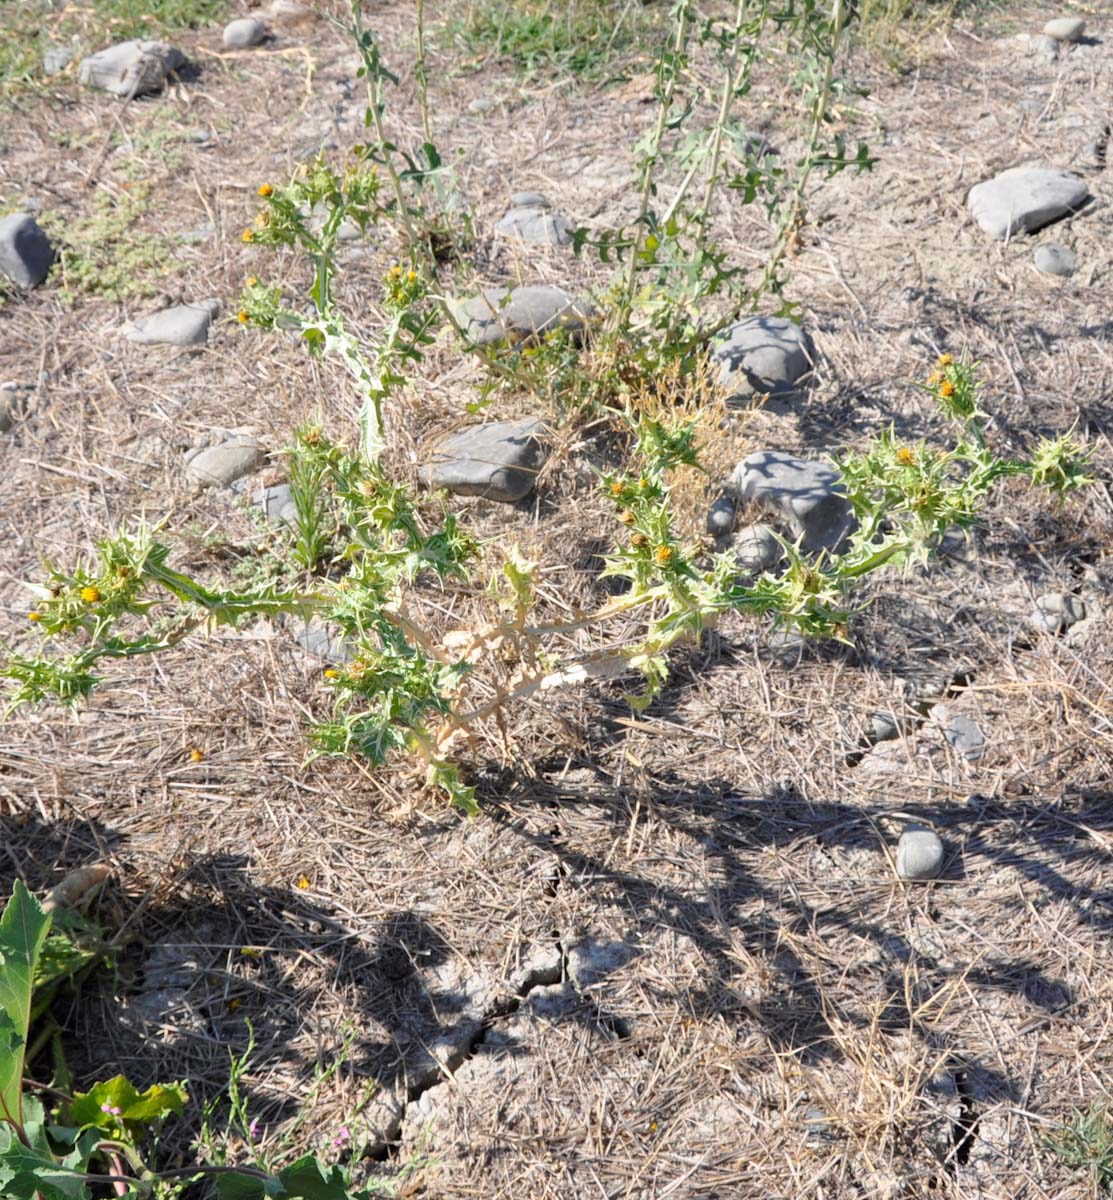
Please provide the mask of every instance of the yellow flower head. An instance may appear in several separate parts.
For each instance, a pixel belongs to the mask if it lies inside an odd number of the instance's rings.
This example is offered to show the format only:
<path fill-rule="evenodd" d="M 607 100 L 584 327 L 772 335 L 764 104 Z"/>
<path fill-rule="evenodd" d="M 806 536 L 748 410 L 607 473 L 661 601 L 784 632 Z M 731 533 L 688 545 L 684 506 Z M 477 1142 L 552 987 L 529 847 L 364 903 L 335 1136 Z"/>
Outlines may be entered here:
<path fill-rule="evenodd" d="M 668 564 L 672 560 L 674 552 L 672 548 L 663 544 L 657 547 L 655 551 L 655 557 L 658 564 L 663 566 Z"/>
<path fill-rule="evenodd" d="M 273 194 L 274 188 L 268 183 L 263 183 L 257 190 L 258 195 L 263 198 L 268 198 Z"/>
<path fill-rule="evenodd" d="M 191 747 L 189 751 L 189 757 L 192 762 L 197 763 L 201 762 L 204 757 L 203 753 L 198 747 Z"/>
<path fill-rule="evenodd" d="M 927 382 L 928 386 L 935 386 L 941 382 L 943 378 L 941 371 L 934 371 L 927 377 Z"/>
<path fill-rule="evenodd" d="M 242 236 L 243 243 L 251 243 L 254 239 L 254 231 L 249 228 L 243 231 Z"/>
<path fill-rule="evenodd" d="M 83 586 L 80 591 L 81 599 L 88 604 L 93 604 L 99 601 L 101 597 L 99 589 L 94 586 Z"/>
<path fill-rule="evenodd" d="M 296 887 L 300 890 L 308 890 L 312 884 L 306 875 L 300 874 L 296 881 Z"/>
<path fill-rule="evenodd" d="M 945 368 L 953 364 L 954 360 L 952 355 L 949 353 L 945 353 L 940 356 L 937 361 L 937 365 L 941 368 Z"/>
<path fill-rule="evenodd" d="M 402 268 L 398 265 L 393 265 L 388 272 L 388 278 L 392 280 L 397 280 L 401 278 L 402 274 Z"/>
<path fill-rule="evenodd" d="M 32 622 L 37 622 L 42 620 L 42 614 L 36 611 L 30 611 L 27 615 L 27 619 Z"/>
<path fill-rule="evenodd" d="M 237 320 L 242 324 L 248 323 L 249 319 L 249 315 L 246 310 L 240 310 L 237 314 Z"/>
<path fill-rule="evenodd" d="M 610 486 L 611 496 L 618 497 L 622 495 L 624 488 L 622 482 L 618 480 L 614 480 Z"/>
<path fill-rule="evenodd" d="M 955 390 L 955 386 L 951 381 L 944 379 L 939 385 L 939 394 L 945 398 L 949 398 L 954 395 Z"/>
<path fill-rule="evenodd" d="M 324 670 L 323 674 L 326 679 L 335 679 L 339 677 L 339 672 L 331 667 Z"/>
<path fill-rule="evenodd" d="M 247 278 L 246 283 L 246 287 L 254 287 L 258 285 L 259 281 L 256 276 L 252 275 Z"/>
<path fill-rule="evenodd" d="M 416 271 L 410 270 L 407 274 L 407 281 L 412 284 L 416 282 L 418 277 Z"/>
<path fill-rule="evenodd" d="M 911 466 L 915 464 L 915 454 L 907 447 L 901 447 L 897 453 L 897 461 L 902 465 L 907 466 Z"/>

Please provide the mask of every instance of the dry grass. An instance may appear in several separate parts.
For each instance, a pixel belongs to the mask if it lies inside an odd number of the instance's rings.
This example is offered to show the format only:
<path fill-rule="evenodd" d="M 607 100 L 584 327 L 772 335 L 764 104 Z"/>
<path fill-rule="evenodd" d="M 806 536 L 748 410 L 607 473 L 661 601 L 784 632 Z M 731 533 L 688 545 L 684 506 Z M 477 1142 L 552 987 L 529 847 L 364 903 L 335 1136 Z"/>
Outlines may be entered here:
<path fill-rule="evenodd" d="M 356 763 L 304 762 L 303 723 L 326 704 L 317 664 L 277 625 L 192 641 L 156 663 L 138 663 L 79 718 L 51 710 L 17 714 L 0 728 L 0 874 L 44 888 L 75 864 L 111 861 L 118 881 L 101 915 L 135 935 L 120 963 L 60 1010 L 78 1076 L 188 1077 L 194 1099 L 219 1096 L 251 1016 L 259 1045 L 248 1076 L 251 1107 L 272 1146 L 352 1031 L 346 1063 L 314 1096 L 295 1141 L 325 1147 L 344 1122 L 378 1154 L 367 1170 L 387 1175 L 419 1145 L 433 1158 L 410 1193 L 441 1197 L 1088 1197 L 1087 1185 L 1046 1150 L 1044 1131 L 1112 1089 L 1109 859 L 1113 836 L 1110 429 L 1111 332 L 1103 283 L 1113 266 L 1107 171 L 1088 170 L 1095 208 L 1043 236 L 1071 242 L 1082 264 L 1072 281 L 1050 282 L 1030 268 L 1031 241 L 988 243 L 964 215 L 964 189 L 998 168 L 1034 158 L 1080 169 L 1086 123 L 1107 121 L 1113 33 L 1051 68 L 992 38 L 955 30 L 904 80 L 878 68 L 869 99 L 846 98 L 838 115 L 848 136 L 866 135 L 881 157 L 873 175 L 816 183 L 793 286 L 822 355 L 816 384 L 797 407 L 755 411 L 737 431 L 694 392 L 711 478 L 684 480 L 679 505 L 695 535 L 718 476 L 755 445 L 819 453 L 857 443 L 890 420 L 912 437 L 940 432 L 912 381 L 941 348 L 981 359 L 994 441 L 1009 449 L 1074 422 L 1096 448 L 1103 482 L 1061 513 L 1021 490 L 1004 490 L 972 546 L 920 573 L 877 581 L 848 648 L 804 650 L 787 665 L 755 622 L 731 618 L 701 647 L 678 655 L 665 696 L 635 719 L 611 684 L 523 707 L 463 756 L 484 804 L 471 824 L 426 799 L 404 771 L 368 775 Z M 222 325 L 205 351 L 133 348 L 117 330 L 150 303 L 64 305 L 49 286 L 0 308 L 0 379 L 46 379 L 31 415 L 0 442 L 4 636 L 28 645 L 21 579 L 35 577 L 40 554 L 70 560 L 111 525 L 143 512 L 189 531 L 178 561 L 211 572 L 250 558 L 258 533 L 238 500 L 185 485 L 183 451 L 225 429 L 252 429 L 276 452 L 307 417 L 350 431 L 354 407 L 340 372 L 285 343 Z M 361 111 L 352 52 L 321 22 L 248 54 L 224 54 L 216 29 L 182 41 L 204 75 L 168 95 L 182 125 L 213 136 L 181 143 L 178 166 L 140 158 L 156 201 L 148 226 L 170 237 L 208 226 L 206 240 L 182 244 L 174 299 L 230 298 L 273 264 L 238 241 L 259 180 L 282 178 L 309 142 L 357 140 Z M 487 235 L 514 189 L 540 188 L 571 218 L 608 223 L 630 214 L 629 153 L 650 112 L 629 87 L 520 86 L 512 76 L 454 77 L 439 50 L 431 63 L 440 141 L 466 149 L 458 172 L 481 234 L 467 272 L 487 285 L 521 278 L 587 288 L 606 276 L 597 264 L 516 249 Z M 134 178 L 137 162 L 109 133 L 141 134 L 150 105 L 122 106 L 63 82 L 6 112 L 0 191 L 78 215 Z M 537 495 L 513 508 L 463 501 L 480 535 L 540 555 L 544 604 L 556 614 L 599 604 L 598 561 L 612 534 L 591 473 L 622 453 L 599 429 L 569 429 Z M 439 345 L 390 411 L 393 469 L 412 479 L 434 438 L 466 421 L 480 369 Z M 959 673 L 967 682 L 947 704 L 978 719 L 990 743 L 980 762 L 956 759 L 929 720 L 864 756 L 861 735 L 875 707 L 919 716 Z M 890 867 L 903 813 L 935 826 L 949 850 L 945 875 L 933 885 L 901 885 Z M 339 294 L 362 328 L 376 324 L 376 278 L 397 253 L 389 238 L 346 249 Z M 1036 638 L 1023 624 L 1036 594 L 1075 588 L 1096 614 L 1072 639 Z M 769 236 L 755 213 L 724 208 L 717 216 L 734 259 L 756 266 Z M 426 597 L 446 627 L 477 621 L 482 598 L 465 589 Z M 412 56 L 405 11 L 375 11 L 395 64 Z M 405 133 L 420 127 L 406 72 L 390 102 Z M 795 148 L 773 105 L 761 118 L 784 157 Z M 303 268 L 282 259 L 272 269 L 291 290 L 305 284 Z M 527 402 L 507 394 L 489 415 L 517 415 Z"/>

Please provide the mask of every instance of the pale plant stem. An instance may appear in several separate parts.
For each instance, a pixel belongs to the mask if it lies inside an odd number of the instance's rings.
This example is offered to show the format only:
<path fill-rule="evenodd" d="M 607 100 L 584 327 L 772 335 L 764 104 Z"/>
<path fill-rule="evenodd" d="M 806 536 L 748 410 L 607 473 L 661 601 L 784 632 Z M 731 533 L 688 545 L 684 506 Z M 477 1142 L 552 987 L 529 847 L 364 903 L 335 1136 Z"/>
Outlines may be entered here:
<path fill-rule="evenodd" d="M 426 64 L 424 9 L 424 0 L 416 0 L 416 18 L 417 61 L 415 71 L 424 138 L 426 142 L 431 144 L 433 140 L 428 98 L 428 84 Z"/>
<path fill-rule="evenodd" d="M 674 61 L 670 65 L 668 78 L 664 83 L 659 100 L 658 116 L 652 139 L 643 165 L 638 217 L 635 223 L 634 241 L 631 249 L 623 300 L 617 315 L 619 329 L 624 327 L 636 293 L 639 256 L 643 248 L 645 235 L 645 221 L 652 201 L 654 173 L 667 129 L 670 107 L 679 82 L 681 56 L 687 43 L 692 4 L 691 0 L 684 0 L 678 14 L 674 44 Z"/>

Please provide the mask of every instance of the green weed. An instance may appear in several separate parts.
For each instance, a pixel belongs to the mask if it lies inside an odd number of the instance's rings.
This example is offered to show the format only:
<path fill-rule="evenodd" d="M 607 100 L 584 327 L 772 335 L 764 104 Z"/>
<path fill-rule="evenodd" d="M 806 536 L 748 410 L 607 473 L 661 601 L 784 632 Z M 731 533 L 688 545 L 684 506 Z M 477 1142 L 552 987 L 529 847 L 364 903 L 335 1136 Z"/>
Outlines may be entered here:
<path fill-rule="evenodd" d="M 1107 1103 L 1093 1103 L 1086 1111 L 1073 1110 L 1071 1120 L 1059 1131 L 1047 1137 L 1047 1147 L 1070 1168 L 1087 1173 L 1092 1191 L 1113 1191 L 1113 1113 Z"/>
<path fill-rule="evenodd" d="M 71 304 L 84 294 L 118 301 L 133 297 L 151 296 L 160 291 L 167 277 L 182 270 L 184 265 L 173 260 L 173 242 L 163 235 L 139 230 L 135 227 L 150 208 L 145 193 L 139 189 L 116 200 L 103 191 L 95 196 L 91 214 L 69 221 L 57 213 L 44 213 L 39 222 L 58 248 L 57 259 L 50 278 L 60 285 L 62 297 Z"/>
<path fill-rule="evenodd" d="M 599 0 L 573 0 L 569 3 L 559 3 L 554 0 L 481 0 L 446 26 L 447 39 L 477 60 L 476 66 L 494 59 L 524 74 L 563 73 L 593 79 L 608 71 L 616 55 L 631 49 L 653 17 L 642 5 L 611 6 Z"/>

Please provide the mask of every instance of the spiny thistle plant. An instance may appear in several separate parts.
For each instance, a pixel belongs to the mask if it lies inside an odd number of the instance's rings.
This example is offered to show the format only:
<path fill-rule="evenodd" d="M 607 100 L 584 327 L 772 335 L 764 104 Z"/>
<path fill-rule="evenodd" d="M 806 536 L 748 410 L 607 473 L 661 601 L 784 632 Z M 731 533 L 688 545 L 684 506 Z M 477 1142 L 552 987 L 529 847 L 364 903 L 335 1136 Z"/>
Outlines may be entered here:
<path fill-rule="evenodd" d="M 640 673 L 645 686 L 629 698 L 636 707 L 648 705 L 667 679 L 668 651 L 682 640 L 695 640 L 729 610 L 773 618 L 810 636 L 845 637 L 854 583 L 884 566 L 924 560 L 949 528 L 969 529 L 996 481 L 1020 474 L 1062 496 L 1088 482 L 1088 456 L 1069 434 L 1042 442 L 1026 460 L 1002 460 L 986 443 L 973 367 L 943 356 L 927 385 L 957 433 L 953 446 L 902 445 L 890 431 L 838 463 L 859 527 L 843 553 L 812 559 L 786 540 L 784 565 L 755 577 L 740 576 L 733 556 L 677 536 L 669 503 L 676 473 L 699 465 L 694 423 L 641 414 L 630 404 L 613 415 L 626 425 L 632 446 L 628 471 L 603 475 L 599 485 L 614 510 L 616 543 L 601 574 L 622 580 L 625 590 L 595 611 L 566 621 L 537 618 L 537 564 L 511 548 L 492 572 L 492 618 L 473 627 L 438 634 L 422 600 L 432 591 L 476 581 L 483 567 L 480 545 L 454 514 L 433 514 L 383 464 L 388 440 L 385 401 L 406 383 L 406 373 L 446 326 L 458 334 L 450 305 L 436 284 L 437 263 L 416 229 L 431 142 L 417 156 L 399 151 L 385 131 L 383 88 L 388 75 L 354 5 L 354 27 L 368 88 L 367 127 L 374 137 L 339 168 L 319 158 L 284 185 L 261 185 L 262 210 L 243 241 L 305 255 L 313 270 L 308 314 L 274 286 L 250 277 L 238 310 L 244 324 L 299 333 L 313 354 L 335 356 L 347 369 L 363 405 L 354 445 L 314 427 L 300 431 L 292 452 L 293 478 L 311 489 L 299 506 L 293 558 L 312 573 L 321 566 L 320 526 L 334 531 L 330 569 L 306 586 L 235 591 L 205 586 L 169 566 L 171 546 L 145 525 L 103 539 L 92 562 L 72 570 L 50 567 L 28 618 L 61 649 L 52 656 L 12 653 L 0 671 L 11 683 L 10 707 L 49 699 L 78 704 L 100 683 L 99 663 L 162 651 L 213 625 L 286 613 L 319 618 L 342 630 L 351 659 L 323 672 L 333 714 L 311 732 L 314 754 L 360 754 L 376 767 L 399 755 L 412 755 L 426 779 L 467 812 L 475 812 L 475 796 L 452 757 L 455 748 L 511 709 L 556 687 Z M 618 308 L 619 334 L 637 340 L 635 300 L 642 263 L 666 282 L 681 260 L 661 258 L 662 236 L 681 254 L 682 237 L 695 238 L 719 272 L 707 235 L 709 196 L 722 178 L 722 146 L 731 128 L 725 116 L 715 128 L 710 158 L 697 157 L 691 181 L 703 170 L 704 196 L 692 219 L 670 234 L 667 221 L 649 217 L 654 165 L 671 122 L 695 8 L 680 0 L 674 48 L 661 57 L 658 130 L 643 162 L 642 214 Z M 360 341 L 349 331 L 331 290 L 340 229 L 347 219 L 361 227 L 390 222 L 403 234 L 411 261 L 391 267 L 381 282 L 385 323 L 373 341 Z M 762 3 L 758 25 L 746 24 L 742 4 L 730 29 L 705 22 L 700 36 L 723 51 L 725 113 L 749 78 L 745 48 L 780 11 Z M 820 57 L 825 89 L 845 18 L 837 3 L 832 17 L 820 17 L 809 3 L 804 31 Z M 624 632 L 635 614 L 642 624 L 639 637 L 616 639 L 617 617 Z M 812 120 L 822 125 L 825 101 L 820 97 Z"/>

